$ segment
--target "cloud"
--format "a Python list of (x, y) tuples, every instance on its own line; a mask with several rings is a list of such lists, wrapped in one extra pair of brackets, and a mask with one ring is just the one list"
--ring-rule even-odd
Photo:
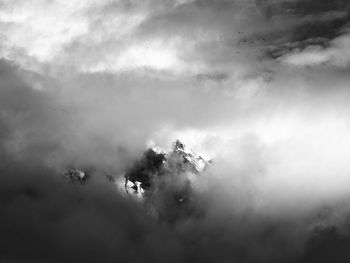
[(57, 2), (39, 1), (34, 4), (30, 2), (22, 3), (18, 1), (2, 1), (2, 9), (0, 17), (3, 37), (6, 42), (2, 44), (9, 48), (20, 48), (26, 50), (27, 54), (34, 57), (42, 62), (48, 61), (61, 51), (63, 45), (68, 43), (79, 35), (87, 33), (88, 25), (82, 16), (76, 14), (76, 11), (85, 7), (77, 1), (67, 2)]
[[(103, 1), (98, 3), (87, 2), (83, 4), (78, 1), (66, 2), (48, 1), (19, 3), (5, 1), (0, 18), (2, 27), (2, 57), (15, 60), (23, 66), (29, 67), (27, 60), (48, 64), (52, 66), (66, 67), (68, 65), (74, 70), (86, 72), (111, 72), (142, 71), (145, 67), (155, 71), (168, 72), (181, 75), (186, 74), (195, 75), (210, 70), (215, 66), (218, 72), (234, 61), (233, 65), (239, 72), (237, 65), (244, 61), (250, 61), (254, 56), (249, 55), (249, 50), (240, 49), (237, 43), (241, 37), (237, 32), (247, 30), (249, 34), (260, 21), (255, 11), (250, 9), (250, 3), (234, 4), (227, 2), (192, 1), (177, 3), (173, 2), (145, 1), (144, 3)], [(238, 20), (253, 16), (252, 23), (248, 19), (245, 24)], [(216, 15), (219, 12), (223, 12), (218, 20)], [(29, 69), (34, 69), (32, 64)]]
[[(0, 23), (1, 33), (0, 92), (0, 172), (0, 205), (1, 215), (0, 258), (6, 262), (169, 262), (285, 262), (286, 258), (293, 262), (317, 260), (320, 255), (332, 255), (342, 253), (348, 245), (348, 225), (349, 145), (348, 64), (347, 1), (274, 1), (204, 1), (197, 1), (60, 1), (1, 1)], [(104, 178), (104, 172), (118, 177), (141, 155), (148, 142), (167, 148), (178, 137), (198, 152), (214, 158), (214, 164), (194, 185), (197, 203), (204, 211), (202, 217), (186, 218), (172, 224), (161, 224), (148, 215), (143, 206), (123, 198)], [(92, 179), (84, 186), (70, 184), (60, 177), (62, 170), (71, 165), (91, 171)]]
[(46, 1), (21, 3), (12, 1), (3, 1), (0, 18), (2, 30), (2, 57), (15, 60), (23, 66), (33, 69), (44, 66), (38, 64), (34, 67), (35, 62), (45, 63), (46, 67), (67, 67), (82, 72), (144, 72), (145, 67), (161, 74), (190, 75), (200, 75), (212, 70), (236, 76), (264, 71), (265, 61), (261, 60), (261, 56), (279, 56), (290, 52), (290, 45), (298, 43), (299, 47), (305, 48), (322, 40), (322, 45), (326, 45), (335, 38), (348, 22), (348, 2), (342, 1), (332, 4), (316, 2), (312, 0), (304, 1), (203, 1), (146, 1), (142, 3), (113, 1), (106, 0), (98, 3), (73, 1), (68, 2)]
[(309, 66), (316, 67), (321, 66), (325, 67), (330, 66), (330, 67), (349, 68), (349, 62), (350, 56), (348, 51), (349, 43), (350, 43), (348, 34), (344, 34), (331, 42), (328, 47), (324, 48), (317, 46), (310, 46), (304, 49), (304, 50), (292, 52), (280, 58), (282, 62), (295, 66)]
[[(288, 257), (292, 262), (317, 257), (319, 253), (312, 240), (316, 239), (317, 248), (328, 242), (326, 229), (318, 240), (312, 231), (320, 208), (329, 207), (332, 212), (320, 221), (335, 227), (342, 226), (335, 218), (346, 218), (347, 184), (348, 126), (343, 122), (348, 110), (345, 90), (338, 87), (337, 91), (316, 87), (324, 93), (315, 93), (316, 74), (311, 86), (306, 86), (303, 79), (289, 79), (282, 74), (271, 82), (268, 90), (261, 92), (257, 88), (266, 81), (260, 77), (257, 87), (254, 79), (250, 79), (251, 91), (244, 95), (231, 91), (229, 97), (226, 92), (218, 93), (216, 88), (232, 84), (233, 79), (223, 83), (211, 83), (206, 92), (200, 92), (202, 86), (192, 88), (167, 80), (138, 79), (100, 74), (82, 74), (75, 78), (64, 78), (60, 81), (22, 70), (2, 60), (1, 121), (3, 136), (1, 140), (2, 169), (1, 186), (2, 233), (0, 254), (4, 261), (65, 262), (99, 261), (110, 262), (118, 260), (125, 262), (162, 262), (166, 259), (176, 262), (212, 261), (219, 260), (247, 262), (283, 262)], [(102, 169), (116, 176), (140, 154), (146, 141), (150, 139), (166, 144), (178, 136), (196, 147), (199, 152), (205, 147), (209, 154), (216, 154), (213, 167), (195, 184), (197, 205), (205, 209), (202, 217), (189, 218), (172, 225), (160, 224), (150, 217), (138, 204), (122, 198), (115, 189), (102, 175)], [(91, 180), (83, 186), (70, 184), (61, 178), (60, 171), (69, 163), (83, 167), (96, 169)], [(340, 228), (330, 240), (346, 240), (346, 232)], [(279, 80), (288, 86), (281, 94)], [(43, 89), (33, 89), (32, 83), (40, 83)], [(235, 109), (236, 114), (222, 114), (228, 109)], [(172, 123), (167, 130), (158, 130), (166, 123)], [(242, 90), (249, 82), (241, 80)], [(303, 89), (296, 89), (303, 82)]]

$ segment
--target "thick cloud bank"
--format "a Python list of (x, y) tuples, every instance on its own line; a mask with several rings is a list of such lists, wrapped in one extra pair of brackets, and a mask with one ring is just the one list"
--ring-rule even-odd
[[(292, 0), (196, 1), (81, 1), (0, 1), (0, 262), (9, 262), (349, 262), (350, 135), (349, 116), (349, 1)], [(122, 195), (107, 178), (118, 178), (138, 160), (147, 147), (159, 146), (167, 150), (176, 139), (180, 139), (197, 152), (214, 160), (210, 168), (197, 177), (193, 185), (195, 205), (202, 211), (197, 216), (186, 215), (172, 222), (162, 222), (151, 216), (144, 205)], [(62, 175), (68, 167), (77, 167), (88, 172), (92, 177), (84, 184), (71, 182)], [(168, 191), (158, 195), (159, 209), (176, 214), (183, 213), (175, 207), (163, 207)], [(165, 189), (173, 190), (174, 180), (168, 179)]]

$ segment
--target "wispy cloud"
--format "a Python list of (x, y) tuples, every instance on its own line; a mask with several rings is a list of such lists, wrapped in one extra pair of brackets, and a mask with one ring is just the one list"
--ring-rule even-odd
[[(314, 249), (312, 228), (316, 225), (333, 225), (345, 236), (342, 240), (336, 232), (316, 240), (321, 246), (331, 240), (348, 243), (347, 231), (349, 170), (348, 159), (350, 146), (349, 105), (349, 1), (283, 0), (255, 1), (184, 0), (174, 1), (153, 0), (143, 1), (0, 1), (0, 158), (0, 204), (1, 218), (0, 255), (7, 259), (62, 262), (94, 261), (99, 262), (165, 262), (164, 258), (178, 262), (213, 262), (219, 258), (244, 262), (298, 260), (319, 255), (320, 248)], [(212, 168), (201, 177), (196, 186), (199, 201), (205, 208), (206, 215), (198, 221), (191, 219), (173, 226), (161, 225), (147, 217), (142, 207), (123, 199), (111, 185), (103, 180), (103, 171), (119, 177), (141, 154), (150, 142), (167, 149), (175, 139), (181, 139), (195, 150), (215, 159)], [(62, 183), (59, 172), (70, 165), (94, 170), (93, 178), (84, 189)]]

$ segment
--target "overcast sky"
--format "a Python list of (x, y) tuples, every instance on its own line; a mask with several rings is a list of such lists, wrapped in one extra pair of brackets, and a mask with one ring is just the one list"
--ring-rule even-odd
[[(10, 245), (0, 250), (5, 258), (32, 258), (39, 261), (50, 256), (27, 251), (25, 238), (34, 236), (40, 241), (30, 249), (36, 252), (46, 238), (58, 240), (49, 253), (62, 249), (64, 240), (71, 237), (70, 230), (84, 217), (73, 211), (79, 204), (71, 204), (57, 193), (44, 193), (45, 204), (36, 205), (39, 194), (29, 192), (27, 187), (57, 189), (57, 174), (68, 166), (105, 170), (117, 177), (149, 146), (169, 147), (177, 137), (195, 150), (216, 161), (203, 183), (203, 189), (211, 198), (209, 214), (221, 214), (224, 223), (227, 210), (253, 210), (255, 214), (276, 218), (300, 215), (304, 219), (320, 207), (336, 207), (331, 222), (343, 223), (344, 203), (350, 193), (350, 88), (350, 2), (346, 0), (134, 0), (119, 1), (115, 0), (0, 0), (0, 152), (2, 177), (0, 181), (0, 208), (6, 215), (3, 224), (15, 229), (24, 222), (13, 222), (13, 218), (28, 213), (29, 207), (36, 208), (46, 215), (46, 208), (52, 202), (59, 206), (59, 210), (70, 218), (57, 224), (33, 214), (26, 223), (30, 229), (41, 223), (55, 234), (37, 237), (35, 231), (20, 235), (7, 231), (13, 242), (24, 241), (19, 252)], [(90, 219), (87, 224), (95, 226), (108, 221), (101, 234), (105, 239), (111, 238), (109, 218), (119, 218), (115, 228), (130, 226), (117, 216), (118, 212), (106, 212), (112, 206), (134, 206), (119, 199), (112, 201), (106, 198), (115, 195), (111, 188), (104, 197), (99, 180), (93, 194), (84, 193), (82, 214)], [(175, 232), (165, 229), (149, 236), (153, 243), (165, 236), (176, 263), (187, 258), (183, 241), (188, 233), (196, 237), (203, 231), (210, 236), (212, 227), (217, 221), (209, 217), (198, 229)], [(257, 254), (269, 262), (269, 248), (262, 250), (258, 242), (243, 230), (238, 234), (255, 244)], [(117, 257), (106, 244), (103, 248), (94, 247), (96, 254), (105, 253), (106, 261)], [(137, 207), (128, 214), (135, 225), (140, 212)], [(130, 248), (129, 238), (120, 237), (115, 243)], [(148, 232), (137, 246), (142, 250), (147, 244)], [(65, 251), (57, 262), (66, 262), (70, 251)], [(156, 258), (151, 247), (147, 247), (148, 260)], [(199, 250), (211, 245), (201, 244), (192, 251), (195, 256)], [(274, 247), (275, 241), (285, 237), (279, 233), (268, 246)], [(212, 192), (208, 184), (220, 189), (220, 194)], [(244, 246), (235, 242), (229, 243), (235, 248)], [(155, 226), (147, 221), (147, 232)], [(72, 189), (64, 188), (63, 193), (72, 194)], [(223, 223), (224, 229), (233, 228), (231, 224)], [(59, 228), (71, 229), (59, 235)], [(220, 240), (214, 248), (220, 247), (224, 241)], [(94, 208), (101, 214), (93, 217)], [(129, 231), (123, 230), (121, 236), (127, 236)], [(83, 259), (79, 253), (75, 262)], [(302, 230), (310, 226), (302, 223)], [(0, 244), (7, 243), (0, 236)], [(291, 253), (301, 249), (298, 245)]]

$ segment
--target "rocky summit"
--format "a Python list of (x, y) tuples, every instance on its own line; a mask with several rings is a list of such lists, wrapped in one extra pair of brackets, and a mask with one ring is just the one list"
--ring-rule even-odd
[[(109, 182), (115, 183), (119, 192), (126, 197), (130, 198), (135, 201), (139, 201), (143, 203), (150, 214), (160, 220), (170, 222), (181, 218), (200, 214), (201, 210), (196, 198), (193, 186), (195, 182), (204, 170), (210, 165), (211, 161), (206, 159), (195, 153), (180, 140), (176, 140), (169, 152), (157, 147), (149, 148), (125, 171), (124, 176), (116, 176), (110, 175), (106, 176)], [(84, 184), (89, 180), (92, 174), (87, 172), (83, 169), (78, 169), (74, 167), (64, 171), (64, 177), (73, 183)], [(97, 170), (94, 174), (99, 174)]]
[(150, 213), (160, 219), (168, 221), (176, 220), (183, 216), (194, 215), (199, 213), (198, 206), (194, 197), (193, 184), (194, 180), (210, 165), (210, 161), (195, 153), (183, 143), (178, 140), (174, 142), (172, 149), (168, 152), (156, 147), (147, 149), (144, 153), (124, 175), (124, 190), (126, 194), (145, 203), (148, 208)]

